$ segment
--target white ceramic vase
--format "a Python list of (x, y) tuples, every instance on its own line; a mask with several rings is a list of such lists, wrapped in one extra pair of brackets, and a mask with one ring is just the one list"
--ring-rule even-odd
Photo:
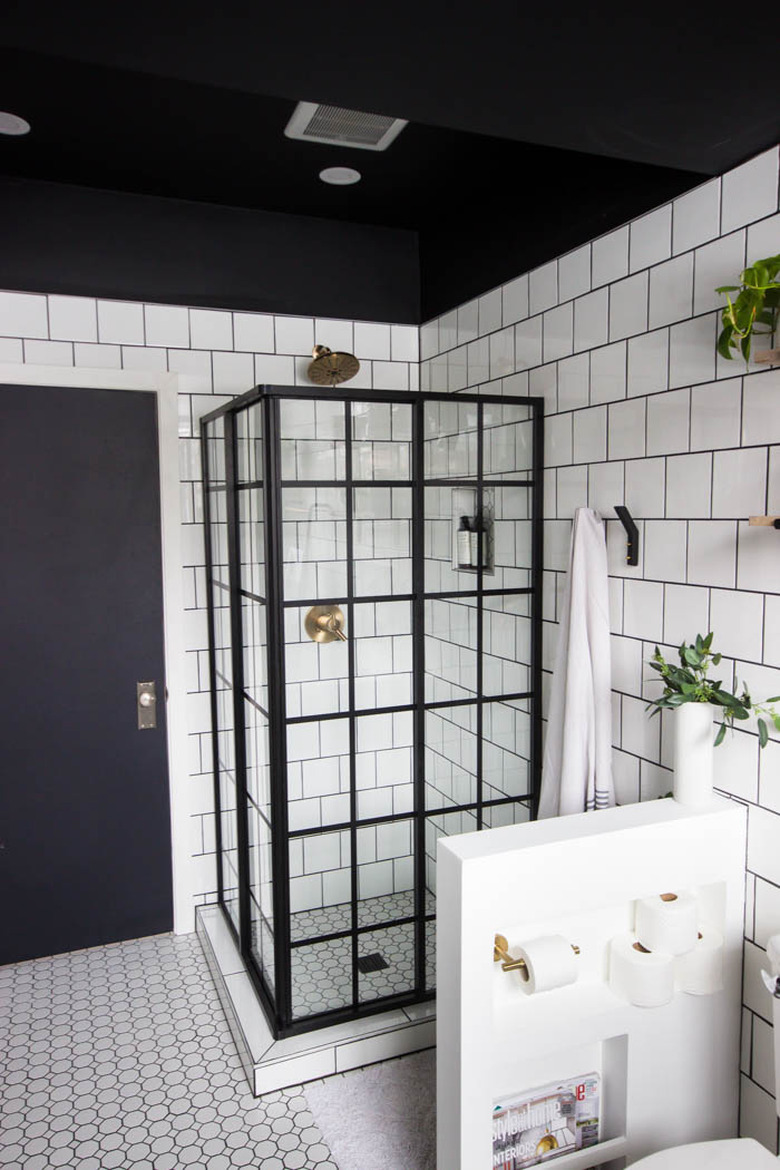
[(678, 802), (689, 807), (700, 808), (709, 804), (713, 795), (713, 760), (714, 738), (713, 720), (716, 708), (712, 703), (685, 703), (675, 710), (675, 738), (673, 795)]

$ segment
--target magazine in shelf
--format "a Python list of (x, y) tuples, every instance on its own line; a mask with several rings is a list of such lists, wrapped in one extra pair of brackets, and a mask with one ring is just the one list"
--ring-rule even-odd
[(600, 1096), (600, 1075), (593, 1072), (581, 1076), (572, 1077), (496, 1102), (493, 1111), (493, 1170), (520, 1170), (545, 1163), (563, 1155), (598, 1144), (599, 1138)]

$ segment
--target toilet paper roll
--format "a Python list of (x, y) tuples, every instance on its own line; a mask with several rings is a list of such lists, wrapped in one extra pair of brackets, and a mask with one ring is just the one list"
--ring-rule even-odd
[(670, 1002), (674, 994), (674, 958), (669, 954), (652, 952), (643, 947), (632, 933), (628, 932), (612, 938), (610, 946), (609, 977), (610, 986), (616, 995), (639, 1007), (658, 1007)]
[(536, 938), (517, 948), (517, 956), (525, 961), (526, 969), (520, 972), (527, 992), (533, 994), (565, 986), (575, 982), (578, 975), (577, 957), (567, 939), (560, 935), (553, 935)]
[(665, 893), (637, 901), (635, 911), (635, 934), (644, 947), (653, 952), (666, 952), (674, 956), (683, 954), (693, 949), (697, 938), (697, 905), (694, 896), (684, 893)]
[(715, 929), (702, 926), (699, 930), (697, 940), (692, 950), (675, 958), (675, 974), (677, 986), (680, 990), (689, 994), (700, 995), (713, 994), (723, 988), (723, 937)]

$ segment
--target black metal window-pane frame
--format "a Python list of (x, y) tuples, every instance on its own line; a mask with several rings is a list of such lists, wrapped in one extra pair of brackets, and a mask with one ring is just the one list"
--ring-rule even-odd
[[(228, 535), (235, 750), (238, 813), (240, 950), (276, 1036), (285, 1036), (432, 997), (426, 983), (426, 930), (436, 915), (426, 912), (426, 826), (432, 818), (457, 813), (474, 814), (478, 829), (486, 828), (485, 810), (522, 803), (536, 816), (541, 766), (541, 713), (543, 400), (534, 398), (340, 390), (260, 386), (202, 419), (204, 498), (213, 718), (216, 710), (211, 541), (209, 523), (211, 491), (226, 491)], [(344, 605), (350, 630), (355, 604), (387, 600), (412, 602), (412, 705), (359, 711), (355, 696), (356, 661), (353, 639), (348, 642), (348, 711), (290, 717), (286, 714), (284, 616), (286, 608), (326, 603)], [(243, 662), (242, 599), (255, 597), (241, 587), (238, 491), (264, 486), (267, 596), (268, 632), (267, 638), (271, 764), (272, 861), (275, 977), (273, 990), (251, 950), (244, 700), (253, 701), (244, 689)], [(425, 489), (430, 486), (471, 488), (481, 513), (486, 486), (531, 488), (531, 570), (528, 588), (487, 586), (481, 562), (467, 590), (425, 591)], [(344, 596), (285, 599), (282, 539), (282, 487), (340, 486), (346, 489), (346, 546), (347, 582)], [(287, 794), (287, 728), (312, 721), (340, 718), (349, 720), (350, 820), (341, 824), (289, 831)], [(353, 489), (360, 486), (412, 488), (412, 593), (354, 596)], [(289, 844), (294, 838), (343, 830), (350, 838), (350, 927), (312, 938), (291, 938)], [(413, 714), (413, 810), (359, 821), (355, 777), (357, 722), (364, 715), (406, 712)], [(410, 820), (414, 823), (414, 915), (361, 925), (359, 918), (357, 829), (375, 826)], [(476, 602), (476, 692), (474, 698), (425, 702), (425, 601), (453, 596)], [(280, 401), (311, 398), (343, 403), (345, 420), (344, 480), (291, 480), (282, 478)], [(476, 708), (475, 800), (426, 809), (425, 724), (426, 712), (461, 707)], [(352, 409), (355, 402), (405, 403), (412, 408), (412, 462), (409, 480), (359, 480), (352, 477)], [(484, 599), (528, 594), (531, 631), (529, 691), (499, 695), (483, 693)], [(483, 799), (483, 731), (485, 703), (527, 701), (530, 723), (529, 770), (531, 790), (518, 796)], [(292, 949), (340, 939), (350, 941), (352, 1005), (294, 1019), (292, 1005)], [(477, 405), (477, 466), (474, 478), (424, 478), (425, 403), (452, 401)], [(360, 1002), (359, 941), (380, 929), (405, 925), (414, 927), (414, 987), (402, 993)], [(533, 426), (531, 475), (485, 479), (485, 405), (527, 407)], [(264, 482), (237, 483), (236, 415), (254, 405), (263, 410)], [(210, 484), (205, 439), (216, 442), (209, 428), (219, 419), (224, 419), (225, 484)], [(218, 895), (223, 898), (221, 846), (217, 833)], [(219, 788), (215, 754), (215, 805), (219, 815)]]

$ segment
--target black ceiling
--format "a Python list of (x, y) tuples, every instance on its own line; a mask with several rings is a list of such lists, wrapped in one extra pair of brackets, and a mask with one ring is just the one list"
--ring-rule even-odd
[[(726, 169), (780, 138), (776, 83), (768, 70), (750, 69), (749, 100), (729, 100), (727, 82), (743, 52), (752, 60), (759, 31), (755, 20), (730, 26), (725, 36), (716, 23), (637, 11), (580, 10), (575, 18), (499, 0), (483, 5), (341, 3), (330, 7), (303, 2), (279, 6), (226, 2), (202, 12), (174, 0), (109, 8), (103, 3), (10, 5), (0, 31), (0, 107), (27, 117), (34, 129), (27, 138), (0, 138), (0, 174), (407, 229), (420, 234), (424, 317), (548, 258)], [(297, 99), (327, 102), (409, 118), (410, 124), (384, 154), (287, 140), (282, 132)], [(327, 187), (316, 178), (322, 166), (356, 165), (363, 182), (348, 188)], [(771, 9), (760, 19), (762, 42), (779, 24)]]

